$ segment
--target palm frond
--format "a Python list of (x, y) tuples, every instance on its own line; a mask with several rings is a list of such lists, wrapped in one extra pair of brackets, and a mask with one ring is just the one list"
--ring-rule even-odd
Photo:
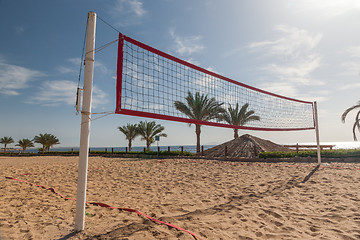
[(341, 117), (342, 122), (345, 122), (346, 117), (348, 113), (357, 108), (360, 108), (360, 101), (359, 104), (353, 106), (345, 110)]

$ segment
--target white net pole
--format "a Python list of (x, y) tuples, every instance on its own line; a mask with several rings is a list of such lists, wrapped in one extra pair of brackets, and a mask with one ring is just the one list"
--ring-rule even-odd
[(90, 11), (88, 14), (86, 41), (85, 65), (84, 74), (83, 101), (81, 115), (81, 126), (79, 158), (78, 174), (77, 193), (76, 209), (75, 222), (75, 230), (80, 231), (84, 230), (85, 220), (86, 189), (87, 181), (88, 157), (89, 151), (90, 129), (92, 94), (94, 62), (95, 37), (96, 21), (96, 13)]
[(315, 100), (314, 105), (314, 110), (315, 126), (316, 137), (317, 147), (317, 153), (318, 163), (320, 166), (321, 162), (321, 154), (320, 141), (319, 132), (318, 115), (317, 107), (317, 103)]

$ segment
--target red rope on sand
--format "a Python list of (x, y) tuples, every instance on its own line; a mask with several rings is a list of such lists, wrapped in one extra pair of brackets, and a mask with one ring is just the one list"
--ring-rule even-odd
[[(127, 208), (122, 208), (114, 207), (104, 203), (96, 202), (85, 202), (88, 204), (103, 207), (110, 209), (117, 209), (121, 211), (133, 212), (137, 214), (145, 217), (157, 223), (163, 224), (176, 229), (182, 231), (186, 232), (192, 235), (196, 240), (201, 240), (198, 236), (191, 232), (187, 230), (172, 224), (164, 222), (160, 220), (156, 219), (136, 210)], [(76, 198), (69, 198), (58, 192), (53, 188), (49, 188), (41, 185), (39, 185), (22, 180), (11, 177), (4, 177), (7, 179), (14, 180), (20, 182), (26, 183), (30, 185), (45, 189), (50, 191), (58, 195), (64, 199), (67, 200), (75, 200), (76, 202)], [(30, 174), (25, 174), (28, 175)]]
[(107, 208), (113, 209), (117, 209), (121, 211), (125, 211), (137, 213), (139, 215), (141, 215), (155, 222), (169, 226), (173, 228), (175, 228), (179, 230), (184, 231), (192, 235), (195, 239), (199, 239), (200, 240), (200, 238), (198, 237), (193, 233), (187, 230), (169, 223), (167, 223), (149, 216), (143, 213), (133, 209), (123, 208), (121, 208), (113, 207), (103, 203), (89, 202), (88, 203), (90, 204)]

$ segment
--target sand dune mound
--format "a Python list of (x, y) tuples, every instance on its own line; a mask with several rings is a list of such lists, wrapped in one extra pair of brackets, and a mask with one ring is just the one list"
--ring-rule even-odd
[(228, 158), (253, 158), (257, 156), (259, 152), (265, 152), (286, 151), (290, 151), (290, 149), (272, 142), (268, 140), (263, 139), (247, 134), (245, 134), (236, 139), (226, 142), (222, 144), (206, 150), (204, 152), (204, 156), (209, 157), (225, 157), (225, 153)]

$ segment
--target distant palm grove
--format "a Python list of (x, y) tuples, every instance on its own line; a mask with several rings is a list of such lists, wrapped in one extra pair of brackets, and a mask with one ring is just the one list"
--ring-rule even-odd
[(123, 126), (119, 126), (118, 129), (120, 131), (125, 135), (126, 139), (128, 142), (129, 151), (131, 151), (132, 145), (132, 143), (137, 136), (141, 136), (141, 140), (142, 140), (146, 141), (146, 145), (148, 152), (150, 149), (151, 144), (155, 142), (155, 138), (156, 136), (161, 137), (167, 137), (167, 134), (163, 133), (163, 132), (165, 128), (159, 124), (158, 123), (157, 125), (155, 121), (147, 122), (149, 121), (142, 121), (138, 124), (128, 124)]
[[(27, 148), (34, 147), (34, 143), (38, 143), (42, 145), (42, 149), (41, 147), (42, 152), (49, 152), (51, 147), (55, 145), (60, 144), (60, 142), (58, 138), (52, 134), (44, 133), (45, 134), (40, 134), (36, 136), (31, 140), (26, 138), (20, 139), (15, 146), (18, 146), (22, 148), (22, 152), (25, 153)], [(0, 139), (0, 143), (4, 145), (4, 152), (6, 153), (8, 145), (9, 145), (15, 142), (14, 141), (12, 137), (6, 136), (1, 138)]]

